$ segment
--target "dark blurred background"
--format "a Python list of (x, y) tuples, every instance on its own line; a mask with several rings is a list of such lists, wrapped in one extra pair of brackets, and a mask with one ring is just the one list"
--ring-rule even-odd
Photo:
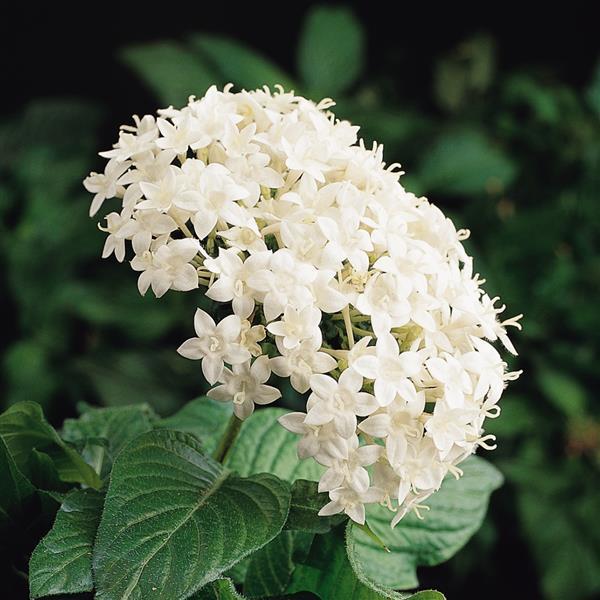
[(266, 4), (233, 7), (175, 5), (153, 10), (114, 10), (108, 5), (60, 14), (55, 7), (29, 7), (2, 21), (0, 148), (0, 287), (3, 303), (0, 410), (19, 400), (37, 400), (55, 424), (76, 413), (78, 402), (111, 406), (146, 401), (167, 415), (204, 390), (197, 364), (180, 358), (174, 350), (190, 331), (195, 295), (171, 293), (159, 300), (138, 296), (134, 273), (124, 265), (100, 259), (104, 236), (87, 216), (90, 197), (80, 185), (87, 173), (104, 165), (96, 153), (111, 146), (120, 124), (172, 102), (182, 104), (190, 93), (201, 95), (211, 83), (253, 87), (280, 82), (314, 98), (331, 95), (338, 101), (337, 114), (361, 125), (364, 138), (385, 143), (387, 162), (402, 162), (405, 188), (428, 196), (473, 236), (467, 244), (491, 296), (498, 294), (508, 306), (507, 316), (524, 312), (523, 332), (513, 337), (521, 355), (510, 364), (525, 371), (502, 398), (503, 415), (488, 428), (498, 436), (499, 449), (487, 455), (505, 473), (506, 485), (493, 496), (486, 524), (464, 550), (446, 564), (420, 572), (422, 586), (442, 589), (449, 598), (511, 597), (563, 599), (596, 598), (600, 593), (600, 426), (598, 401), (600, 329), (600, 49), (597, 20), (574, 5), (534, 12), (498, 4), (462, 14), (454, 7), (441, 10), (431, 5), (392, 12), (390, 4), (323, 5), (305, 2), (274, 6)]

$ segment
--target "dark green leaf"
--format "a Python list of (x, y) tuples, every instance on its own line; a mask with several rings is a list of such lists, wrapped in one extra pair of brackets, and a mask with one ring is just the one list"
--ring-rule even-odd
[(565, 373), (546, 367), (538, 369), (538, 382), (541, 389), (544, 394), (548, 399), (561, 413), (570, 418), (576, 418), (581, 417), (585, 414), (587, 401), (586, 393), (584, 387), (574, 378)]
[(357, 572), (367, 580), (390, 589), (410, 589), (418, 586), (416, 571), (417, 566), (432, 566), (447, 560), (461, 548), (480, 527), (485, 515), (491, 492), (501, 485), (502, 477), (495, 467), (478, 457), (472, 457), (460, 465), (465, 474), (458, 481), (451, 477), (446, 478), (440, 490), (426, 501), (431, 510), (426, 512), (423, 520), (419, 520), (413, 513), (405, 516), (393, 530), (390, 526), (390, 512), (386, 507), (372, 506), (367, 510), (367, 522), (372, 531), (379, 537), (390, 551), (386, 552), (379, 544), (358, 527), (349, 522), (347, 534), (347, 548), (350, 561)]
[(7, 447), (2, 438), (0, 436), (0, 484), (2, 491), (0, 495), (0, 527), (3, 529), (7, 522), (18, 521), (23, 517), (25, 507), (31, 500), (35, 493), (35, 489), (27, 479), (22, 475), (9, 452)]
[(316, 536), (312, 546), (310, 554), (305, 563), (297, 566), (293, 573), (291, 582), (288, 588), (287, 593), (304, 592), (311, 592), (317, 595), (322, 600), (376, 600), (390, 599), (403, 600), (444, 600), (444, 596), (440, 592), (430, 591), (424, 591), (413, 594), (402, 594), (392, 590), (378, 589), (365, 583), (358, 578), (350, 564), (344, 548), (344, 542), (341, 536), (333, 531), (325, 535)]
[(489, 140), (484, 134), (477, 130), (460, 129), (442, 134), (424, 156), (417, 174), (419, 182), (425, 192), (439, 192), (458, 195), (481, 195), (487, 191), (497, 193), (506, 189), (516, 176), (516, 166), (513, 161)]
[(365, 46), (364, 33), (360, 23), (347, 8), (321, 6), (310, 11), (303, 28), (298, 49), (298, 68), (304, 82), (312, 93), (327, 95), (334, 95), (345, 91), (355, 82), (361, 73), (363, 66)]
[(75, 490), (68, 494), (57, 514), (53, 528), (40, 542), (31, 556), (29, 567), (29, 582), (31, 599), (49, 595), (78, 593), (93, 590), (92, 567), (92, 548), (102, 509), (104, 494), (90, 489)]
[(295, 561), (305, 558), (310, 548), (313, 537), (311, 533), (283, 531), (268, 544), (253, 554), (250, 559), (244, 583), (244, 594), (251, 598), (270, 597), (280, 595), (286, 590), (295, 567)]
[(173, 415), (158, 422), (155, 427), (169, 429), (191, 433), (200, 440), (205, 451), (211, 454), (216, 448), (227, 426), (228, 421), (233, 411), (231, 403), (225, 403), (204, 397), (195, 399), (188, 403), (179, 411)]
[(297, 456), (296, 446), (299, 438), (286, 430), (278, 423), (277, 418), (286, 413), (285, 409), (273, 408), (267, 408), (254, 412), (243, 424), (240, 432), (235, 442), (226, 457), (225, 464), (230, 468), (245, 476), (256, 473), (267, 472), (272, 473), (285, 480), (292, 482), (298, 479), (318, 480), (323, 469), (312, 459), (301, 461)]
[(345, 517), (338, 515), (327, 517), (318, 516), (318, 512), (323, 506), (329, 502), (329, 497), (327, 493), (319, 493), (317, 481), (298, 480), (294, 481), (291, 490), (291, 498), (290, 511), (284, 529), (323, 534), (330, 530), (332, 526), (340, 523)]
[(115, 461), (94, 551), (94, 570), (98, 600), (145, 598), (176, 600), (188, 597), (248, 555), (265, 545), (281, 531), (289, 510), (290, 493), (288, 484), (265, 472), (247, 479), (233, 475), (203, 451), (199, 442), (189, 434), (165, 430), (158, 430), (143, 434), (130, 443), (119, 455)]
[(222, 36), (206, 34), (200, 34), (190, 37), (190, 47), (197, 48), (208, 64), (214, 65), (214, 70), (220, 74), (221, 81), (234, 83), (236, 87), (251, 90), (267, 85), (272, 87), (276, 84), (280, 84), (287, 90), (294, 89), (295, 85), (284, 71), (256, 51), (234, 40)]
[(176, 42), (156, 42), (152, 43), (126, 47), (120, 53), (120, 58), (127, 65), (140, 77), (155, 94), (162, 103), (169, 104), (179, 107), (187, 103), (189, 95), (202, 96), (209, 86), (215, 83), (213, 75), (206, 66), (195, 54)]
[(234, 584), (230, 579), (224, 578), (210, 583), (192, 596), (191, 595), (190, 600), (245, 600), (244, 596), (240, 595), (235, 588)]
[[(149, 406), (141, 404), (131, 406), (108, 408), (93, 408), (88, 410), (77, 419), (68, 419), (64, 422), (62, 434), (65, 440), (75, 444), (89, 442), (89, 447), (85, 449), (84, 455), (95, 470), (103, 476), (109, 472), (114, 459), (123, 446), (134, 437), (151, 429), (156, 416)], [(107, 443), (100, 443), (103, 439)]]
[(97, 474), (82, 458), (77, 452), (63, 441), (44, 418), (40, 405), (33, 402), (21, 402), (11, 407), (0, 416), (0, 435), (4, 440), (17, 465), (26, 475), (32, 450), (46, 453), (52, 460), (62, 481), (83, 483), (91, 487), (99, 488), (101, 483), (100, 479)]

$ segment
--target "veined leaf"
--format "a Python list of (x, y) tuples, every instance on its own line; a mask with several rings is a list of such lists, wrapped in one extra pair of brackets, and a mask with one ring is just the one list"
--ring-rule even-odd
[(94, 551), (94, 571), (98, 600), (141, 598), (177, 600), (188, 597), (248, 555), (266, 544), (281, 531), (288, 513), (290, 498), (289, 485), (273, 475), (265, 473), (246, 478), (231, 474), (202, 450), (201, 444), (190, 434), (166, 430), (159, 430), (143, 434), (130, 443), (119, 455), (115, 461)]
[(2, 438), (0, 436), (0, 479), (2, 491), (0, 495), (0, 527), (3, 527), (6, 523), (18, 520), (23, 514), (25, 507), (30, 501), (35, 494), (35, 489), (19, 470)]
[(202, 397), (191, 401), (175, 414), (160, 421), (156, 424), (156, 428), (164, 428), (191, 433), (200, 440), (205, 451), (211, 454), (216, 448), (227, 426), (228, 420), (233, 412), (231, 403), (220, 402), (206, 397)]
[(45, 453), (51, 458), (62, 481), (83, 483), (94, 488), (99, 488), (101, 484), (99, 476), (83, 459), (78, 453), (60, 438), (55, 430), (45, 419), (40, 405), (33, 402), (21, 402), (12, 406), (0, 416), (0, 435), (4, 440), (17, 466), (27, 476), (32, 449)]
[(462, 547), (480, 527), (485, 515), (491, 492), (502, 484), (502, 476), (495, 467), (478, 457), (472, 457), (460, 465), (465, 474), (458, 480), (448, 476), (440, 489), (426, 501), (430, 509), (421, 521), (413, 514), (406, 515), (393, 530), (390, 526), (390, 511), (383, 507), (371, 505), (367, 510), (367, 522), (372, 531), (379, 537), (390, 551), (386, 552), (380, 545), (352, 522), (347, 523), (347, 549), (350, 562), (357, 573), (366, 580), (391, 589), (410, 589), (418, 586), (416, 571), (417, 566), (433, 566), (450, 558)]
[(210, 583), (192, 596), (189, 600), (245, 600), (245, 597), (238, 593), (232, 581), (227, 578), (223, 578)]
[(93, 590), (92, 565), (92, 548), (102, 509), (104, 493), (89, 489), (83, 490), (75, 490), (68, 494), (57, 514), (55, 523), (51, 530), (40, 542), (32, 554), (29, 565), (29, 582), (31, 599), (50, 595), (79, 593)]
[[(65, 440), (76, 444), (90, 442), (90, 448), (86, 448), (84, 454), (95, 470), (103, 476), (109, 472), (114, 459), (123, 446), (134, 437), (151, 429), (156, 416), (148, 405), (134, 405), (130, 406), (106, 408), (90, 408), (77, 419), (67, 419), (64, 423), (62, 433)], [(106, 444), (97, 443), (96, 439), (105, 440)]]

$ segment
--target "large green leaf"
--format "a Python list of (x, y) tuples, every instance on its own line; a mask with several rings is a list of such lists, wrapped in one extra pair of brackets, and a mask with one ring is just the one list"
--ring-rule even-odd
[(93, 590), (92, 565), (92, 548), (102, 509), (104, 495), (100, 492), (89, 489), (72, 491), (65, 499), (57, 514), (55, 523), (51, 530), (40, 542), (32, 554), (29, 565), (30, 598), (37, 598), (50, 595), (79, 593)]
[(350, 561), (357, 572), (368, 580), (391, 589), (410, 589), (418, 586), (416, 571), (417, 566), (432, 566), (447, 560), (461, 548), (480, 527), (486, 512), (490, 494), (502, 484), (502, 477), (495, 467), (478, 457), (471, 457), (461, 465), (465, 475), (459, 480), (447, 476), (440, 490), (426, 501), (431, 510), (426, 512), (422, 521), (413, 514), (407, 515), (393, 530), (390, 526), (390, 511), (381, 506), (370, 506), (367, 511), (367, 522), (372, 531), (380, 538), (391, 552), (386, 552), (372, 537), (349, 521), (347, 535), (347, 548)]
[(240, 595), (237, 591), (232, 581), (227, 578), (223, 578), (210, 583), (192, 596), (189, 600), (244, 600), (244, 596)]
[(219, 73), (222, 81), (234, 83), (238, 87), (250, 90), (267, 85), (272, 87), (276, 84), (280, 84), (287, 89), (294, 89), (295, 85), (284, 71), (269, 60), (256, 51), (234, 40), (222, 36), (206, 34), (198, 34), (190, 38), (190, 44), (193, 48), (197, 48), (208, 63), (214, 66), (214, 70)]
[(162, 103), (171, 104), (177, 107), (187, 104), (188, 95), (202, 96), (211, 84), (215, 83), (213, 75), (202, 61), (192, 52), (181, 45), (174, 42), (155, 42), (133, 46), (129, 46), (120, 52), (120, 57), (123, 62), (139, 75), (146, 84), (155, 94)]
[(244, 422), (237, 438), (226, 457), (225, 464), (230, 468), (245, 476), (256, 473), (267, 472), (272, 473), (283, 479), (292, 482), (298, 479), (318, 480), (323, 469), (312, 459), (302, 461), (298, 458), (296, 448), (299, 437), (287, 431), (278, 423), (277, 418), (289, 411), (277, 408), (267, 408), (257, 411)]
[(290, 494), (288, 484), (267, 473), (240, 479), (203, 452), (200, 443), (190, 434), (165, 430), (158, 430), (143, 434), (130, 443), (119, 455), (115, 461), (94, 551), (94, 570), (98, 600), (145, 598), (176, 600), (186, 598), (251, 553), (265, 545), (281, 531), (289, 510)]
[(45, 453), (51, 458), (61, 480), (65, 482), (79, 482), (98, 489), (101, 484), (99, 476), (83, 459), (78, 453), (60, 438), (54, 429), (44, 418), (40, 405), (33, 402), (21, 402), (11, 407), (0, 416), (0, 434), (19, 468), (25, 475), (29, 474), (32, 450)]
[(2, 492), (0, 495), (0, 529), (7, 523), (14, 521), (19, 521), (22, 517), (25, 507), (30, 501), (35, 494), (35, 489), (19, 470), (2, 438), (0, 436), (0, 485)]
[(363, 67), (365, 48), (364, 33), (360, 23), (348, 8), (324, 7), (314, 8), (309, 14), (303, 27), (298, 50), (298, 67), (304, 82), (311, 92), (326, 95), (334, 95), (343, 92), (353, 84), (361, 73)]
[(191, 433), (201, 441), (203, 447), (207, 453), (212, 453), (216, 448), (227, 426), (228, 421), (233, 411), (231, 403), (226, 403), (203, 397), (191, 401), (175, 414), (158, 422), (155, 427), (169, 429)]
[(343, 515), (334, 515), (329, 517), (319, 516), (318, 512), (330, 499), (327, 493), (318, 493), (318, 482), (299, 479), (293, 482), (291, 490), (291, 499), (289, 515), (285, 525), (285, 529), (306, 532), (323, 534), (329, 531), (333, 525), (334, 526), (347, 518)]
[(501, 192), (509, 186), (516, 174), (516, 165), (500, 148), (496, 146), (480, 131), (473, 129), (460, 129), (442, 133), (424, 156), (417, 173), (418, 180), (422, 190), (427, 193), (434, 192), (467, 196), (484, 194), (486, 191)]
[(342, 598), (346, 600), (381, 600), (385, 599), (408, 600), (444, 600), (443, 594), (435, 591), (423, 591), (412, 594), (403, 594), (390, 590), (380, 589), (361, 581), (351, 566), (344, 548), (343, 538), (335, 532), (331, 532), (325, 535), (316, 536), (309, 555), (305, 563), (297, 566), (293, 573), (287, 593), (304, 592), (311, 592), (315, 594), (322, 600), (336, 600)]
[(282, 531), (275, 539), (252, 555), (250, 559), (244, 583), (244, 594), (251, 598), (258, 598), (278, 596), (286, 590), (295, 567), (295, 562), (306, 558), (313, 538), (313, 534), (295, 531)]
[(85, 445), (84, 456), (97, 472), (104, 476), (109, 472), (115, 457), (124, 445), (130, 440), (142, 433), (151, 430), (156, 416), (150, 407), (142, 404), (122, 407), (106, 408), (91, 408), (87, 410), (77, 419), (66, 419), (63, 425), (62, 435), (65, 440), (75, 444)]

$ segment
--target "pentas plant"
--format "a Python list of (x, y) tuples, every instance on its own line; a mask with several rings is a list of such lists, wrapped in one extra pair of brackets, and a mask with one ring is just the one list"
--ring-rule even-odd
[(318, 489), (329, 494), (330, 501), (320, 509), (321, 516), (344, 512), (357, 523), (364, 523), (366, 504), (380, 503), (388, 507), (392, 527), (410, 510), (419, 515), (425, 500), (439, 488), (446, 474), (461, 477), (460, 463), (479, 448), (494, 449), (494, 436), (485, 434), (484, 419), (499, 416), (498, 402), (507, 381), (515, 379), (493, 344), (496, 340), (516, 355), (505, 328), (519, 325), (517, 317), (501, 320), (504, 306), (486, 294), (462, 243), (470, 232), (456, 229), (452, 221), (426, 199), (406, 191), (399, 181), (402, 173), (398, 164), (385, 165), (381, 144), (368, 148), (358, 137), (358, 127), (334, 117), (330, 98), (316, 103), (282, 89), (233, 92), (230, 85), (220, 91), (214, 87), (181, 109), (170, 107), (122, 127), (116, 144), (101, 155), (109, 160), (103, 174), (93, 173), (83, 183), (94, 196), (89, 214), (94, 217), (106, 199), (119, 198), (120, 211), (109, 213), (100, 228), (108, 234), (102, 256), (125, 260), (127, 240), (134, 252), (130, 264), (138, 274), (138, 291), (162, 296), (168, 291), (204, 291), (207, 297), (226, 306), (230, 314), (218, 322), (200, 308), (194, 316), (195, 335), (180, 346), (179, 353), (188, 359), (199, 360), (213, 399), (231, 403), (240, 421), (252, 415), (256, 405), (273, 404), (282, 394), (268, 382), (272, 374), (288, 379), (297, 392), (308, 395), (305, 412), (286, 413), (278, 419), (283, 427), (299, 436), (298, 455), (324, 466)]

